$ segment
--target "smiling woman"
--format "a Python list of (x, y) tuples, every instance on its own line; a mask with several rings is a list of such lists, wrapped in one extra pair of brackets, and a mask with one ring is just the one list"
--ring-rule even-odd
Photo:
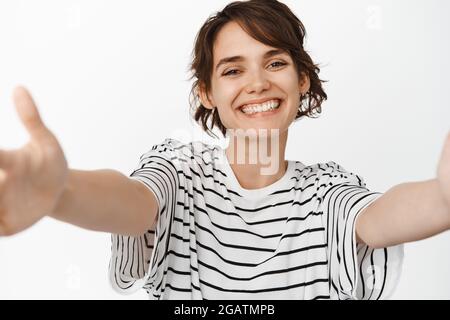
[[(208, 133), (215, 125), (231, 140), (227, 150), (197, 142), (185, 144), (173, 139), (166, 140), (141, 157), (141, 162), (131, 176), (146, 185), (155, 195), (159, 208), (156, 225), (143, 235), (136, 237), (113, 236), (110, 279), (118, 291), (129, 292), (144, 286), (152, 299), (346, 299), (377, 299), (389, 297), (397, 282), (403, 257), (403, 247), (400, 243), (387, 248), (371, 248), (356, 235), (355, 223), (359, 214), (382, 194), (367, 189), (363, 179), (333, 162), (305, 166), (302, 162), (284, 160), (289, 127), (297, 119), (320, 110), (322, 100), (326, 99), (318, 74), (319, 70), (303, 48), (304, 26), (287, 6), (275, 0), (233, 2), (207, 20), (197, 34), (191, 66), (195, 80), (191, 92), (195, 94), (195, 118)], [(304, 100), (309, 101), (304, 110), (300, 107)], [(264, 166), (271, 163), (269, 173)], [(212, 116), (212, 128), (207, 126)]]
[[(285, 3), (274, 0), (233, 1), (209, 16), (197, 32), (189, 66), (194, 81), (189, 90), (190, 114), (203, 132), (216, 137), (212, 131), (217, 128), (230, 143), (225, 148), (198, 140), (185, 143), (172, 137), (157, 143), (142, 139), (145, 149), (135, 167), (127, 175), (115, 170), (79, 170), (71, 168), (56, 135), (45, 124), (32, 97), (24, 87), (17, 87), (13, 96), (19, 118), (30, 135), (29, 143), (17, 150), (0, 150), (0, 236), (19, 234), (46, 216), (86, 229), (107, 233), (107, 244), (103, 243), (105, 256), (109, 261), (109, 282), (118, 293), (146, 292), (148, 299), (309, 299), (384, 299), (390, 297), (396, 288), (402, 271), (404, 243), (431, 237), (450, 229), (450, 135), (445, 141), (435, 178), (425, 181), (401, 183), (383, 193), (369, 188), (361, 175), (345, 169), (339, 160), (308, 163), (286, 158), (288, 135), (297, 120), (318, 116), (327, 97), (318, 74), (320, 70), (304, 47), (305, 26)], [(294, 138), (295, 157), (307, 158), (308, 149), (316, 156), (321, 151), (347, 156), (345, 162), (366, 162), (374, 177), (388, 182), (397, 157), (363, 153), (368, 141), (371, 121), (343, 115), (339, 125), (315, 123), (315, 127), (301, 126), (308, 131)], [(33, 270), (48, 288), (53, 282), (63, 283), (70, 289), (84, 286), (90, 293), (94, 279), (106, 278), (104, 265), (100, 274), (90, 276), (99, 251), (84, 232), (73, 247), (94, 253), (83, 271), (71, 260), (69, 281), (58, 281), (58, 272), (48, 275), (41, 269), (54, 267), (70, 251), (66, 246), (66, 229), (56, 236), (48, 232), (51, 245), (62, 244), (58, 255), (51, 250), (30, 250), (22, 261), (17, 253), (12, 259), (1, 251), (0, 294), (10, 278), (12, 288), (37, 285), (20, 284), (20, 269), (29, 272), (29, 261), (33, 260)], [(106, 102), (108, 119), (124, 104), (133, 108), (129, 120), (117, 119), (125, 130), (141, 120), (143, 132), (149, 130), (153, 139), (169, 125), (154, 114), (168, 111), (171, 121), (178, 120), (171, 109), (155, 101), (143, 79), (144, 89), (133, 102), (133, 96), (111, 107), (116, 95)], [(114, 149), (107, 159), (116, 159), (131, 152), (128, 138), (123, 144), (111, 134), (125, 135), (114, 123), (94, 149), (114, 141)], [(163, 90), (164, 74), (173, 81), (166, 64), (149, 63), (156, 88)], [(345, 102), (368, 101), (364, 94), (350, 101), (363, 87), (352, 79), (352, 83), (345, 83)], [(384, 114), (376, 122), (376, 139), (380, 139), (388, 124)], [(194, 309), (181, 305), (176, 314), (206, 314), (207, 310)], [(25, 231), (27, 248), (42, 238)], [(163, 104), (173, 100), (173, 85), (163, 95)], [(151, 110), (139, 107), (144, 96), (150, 96)], [(72, 154), (86, 156), (86, 142)], [(165, 41), (154, 41), (149, 51), (154, 52), (155, 45), (162, 47)], [(134, 73), (150, 60), (143, 56)], [(61, 134), (72, 131), (69, 123), (62, 126)], [(375, 87), (386, 90), (384, 77)], [(389, 113), (401, 108), (401, 104), (390, 105)], [(389, 158), (389, 165), (381, 171), (383, 158)], [(391, 139), (398, 130), (397, 124), (388, 134)], [(87, 134), (86, 141), (93, 139), (92, 131), (86, 129)], [(407, 105), (408, 114), (413, 115), (413, 103)], [(401, 165), (406, 166), (413, 160), (402, 158)], [(100, 135), (99, 120), (95, 120), (94, 128)], [(424, 164), (416, 159), (416, 173)], [(340, 16), (333, 26), (347, 21)], [(128, 49), (128, 33), (122, 41)], [(105, 108), (97, 117), (105, 120)], [(99, 61), (88, 69), (101, 68)], [(101, 121), (102, 128), (114, 121)], [(86, 128), (90, 116), (81, 121)], [(84, 86), (96, 88), (95, 81)], [(176, 36), (184, 30), (176, 26)], [(415, 120), (425, 122), (425, 114)], [(110, 65), (118, 64), (114, 55)], [(382, 106), (377, 106), (376, 113), (381, 114)], [(373, 110), (365, 106), (363, 114)], [(152, 20), (143, 14), (142, 21)], [(237, 313), (237, 307), (226, 312)], [(364, 123), (363, 131), (356, 126)]]
[[(245, 4), (235, 2), (228, 5), (221, 11), (207, 19), (197, 35), (191, 66), (195, 80), (191, 89), (192, 107), (195, 113), (194, 117), (202, 126), (206, 132), (212, 133), (211, 129), (217, 126), (224, 136), (227, 128), (233, 128), (233, 124), (227, 124), (228, 117), (226, 111), (230, 108), (222, 104), (230, 104), (230, 101), (208, 101), (205, 95), (210, 92), (213, 97), (212, 89), (217, 89), (217, 99), (222, 97), (222, 91), (236, 89), (248, 76), (252, 76), (261, 69), (273, 74), (278, 80), (292, 85), (292, 79), (299, 79), (301, 88), (283, 88), (291, 92), (279, 92), (292, 105), (289, 109), (294, 111), (295, 120), (303, 116), (311, 116), (321, 112), (321, 102), (327, 98), (318, 75), (320, 70), (303, 47), (306, 31), (302, 23), (285, 4), (274, 1), (252, 1)], [(228, 97), (228, 99), (239, 98), (235, 103), (241, 103), (240, 107), (245, 103), (254, 103), (258, 102), (240, 101), (241, 97)], [(240, 66), (236, 70), (233, 66)]]

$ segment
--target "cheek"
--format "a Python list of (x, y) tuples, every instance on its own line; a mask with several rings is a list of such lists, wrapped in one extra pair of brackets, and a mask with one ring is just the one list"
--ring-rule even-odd
[(298, 79), (297, 75), (295, 71), (291, 70), (291, 71), (280, 74), (279, 82), (282, 86), (288, 93), (295, 92), (299, 92), (299, 86)]
[(297, 113), (300, 103), (300, 91), (297, 84), (292, 82), (290, 82), (285, 84), (284, 88), (286, 95), (287, 93), (288, 100), (289, 114), (292, 119), (294, 119)]
[(223, 107), (230, 107), (235, 101), (240, 91), (240, 85), (236, 82), (238, 81), (230, 81), (226, 83), (224, 83), (220, 88), (216, 88), (218, 89), (216, 94), (217, 100), (218, 105), (223, 105)]

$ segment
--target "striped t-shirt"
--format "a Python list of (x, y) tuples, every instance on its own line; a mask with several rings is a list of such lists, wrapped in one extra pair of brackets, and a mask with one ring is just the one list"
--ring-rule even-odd
[(333, 161), (306, 166), (298, 161), (289, 161), (284, 176), (269, 186), (258, 189), (244, 189), (239, 183), (231, 168), (223, 148), (198, 141), (183, 143), (175, 139), (166, 139), (141, 156), (138, 168), (129, 176), (146, 185), (156, 196), (159, 208), (157, 223), (152, 229), (137, 237), (112, 234), (112, 254), (109, 267), (110, 280), (114, 289), (122, 293), (130, 293), (143, 287), (152, 299), (379, 299), (387, 298), (393, 291), (400, 275), (403, 258), (403, 245), (376, 249), (357, 243), (355, 239), (355, 220), (362, 210), (379, 197), (382, 193), (370, 191), (361, 177), (348, 171)]

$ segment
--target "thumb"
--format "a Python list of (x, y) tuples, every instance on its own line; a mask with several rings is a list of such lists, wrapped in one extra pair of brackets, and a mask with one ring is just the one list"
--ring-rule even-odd
[(47, 135), (48, 131), (41, 119), (37, 108), (29, 92), (23, 87), (19, 86), (14, 89), (13, 96), (13, 100), (16, 107), (17, 112), (22, 122), (26, 128), (31, 137), (34, 138), (42, 137)]
[(10, 152), (0, 149), (0, 185), (2, 181), (4, 176), (4, 173), (2, 169), (7, 169), (13, 161), (13, 157), (11, 156), (11, 152)]
[(447, 177), (450, 177), (450, 132), (448, 132), (444, 144), (441, 154), (439, 162), (438, 167), (440, 171), (446, 171), (444, 172), (438, 172), (438, 175), (442, 174), (443, 175), (447, 175)]

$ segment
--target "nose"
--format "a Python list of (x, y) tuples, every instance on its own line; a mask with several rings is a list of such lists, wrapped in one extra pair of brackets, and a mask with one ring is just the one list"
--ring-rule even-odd
[(248, 83), (246, 87), (246, 93), (250, 94), (259, 93), (270, 88), (270, 83), (268, 80), (262, 72), (255, 72), (251, 78), (250, 78)]

